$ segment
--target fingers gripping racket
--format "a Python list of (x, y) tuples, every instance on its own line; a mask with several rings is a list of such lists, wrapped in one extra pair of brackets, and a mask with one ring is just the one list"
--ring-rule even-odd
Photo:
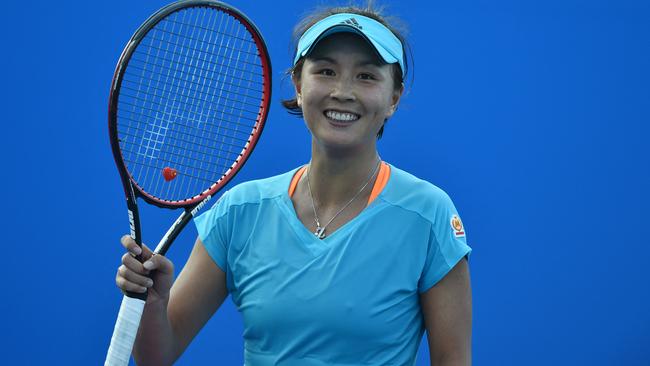
[[(168, 5), (154, 14), (137, 29), (122, 53), (115, 70), (109, 99), (109, 131), (112, 150), (126, 195), (131, 235), (139, 246), (142, 242), (136, 197), (162, 208), (182, 208), (183, 212), (172, 225), (154, 250), (155, 254), (165, 254), (172, 242), (195, 214), (237, 173), (250, 155), (261, 133), (268, 113), (271, 94), (271, 66), (267, 50), (261, 35), (253, 23), (239, 11), (223, 3), (212, 1), (184, 0)], [(126, 293), (121, 306), (108, 352), (105, 365), (128, 365), (147, 294)]]

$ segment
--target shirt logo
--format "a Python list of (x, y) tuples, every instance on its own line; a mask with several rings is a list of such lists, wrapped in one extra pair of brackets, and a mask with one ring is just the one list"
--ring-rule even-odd
[(341, 24), (344, 24), (349, 25), (356, 28), (360, 30), (364, 29), (363, 28), (357, 21), (355, 18), (350, 18), (341, 22)]
[(456, 238), (465, 237), (465, 231), (461, 220), (459, 216), (454, 214), (450, 220), (450, 224), (453, 230), (454, 230), (454, 234)]

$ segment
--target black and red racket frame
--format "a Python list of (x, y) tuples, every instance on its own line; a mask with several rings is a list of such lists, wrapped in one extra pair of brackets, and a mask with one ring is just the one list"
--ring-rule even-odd
[[(271, 64), (267, 48), (260, 32), (250, 19), (235, 8), (220, 2), (208, 0), (185, 0), (170, 4), (162, 8), (147, 19), (136, 31), (127, 44), (118, 61), (112, 81), (109, 99), (108, 118), (109, 135), (113, 156), (120, 175), (125, 193), (129, 217), (131, 236), (140, 247), (142, 243), (140, 222), (136, 199), (140, 197), (149, 203), (159, 207), (172, 209), (185, 208), (183, 212), (165, 235), (154, 253), (164, 255), (174, 240), (197, 211), (203, 207), (212, 197), (215, 193), (225, 186), (237, 173), (249, 157), (261, 134), (269, 112), (271, 96)], [(249, 141), (237, 160), (223, 176), (206, 190), (188, 199), (179, 201), (169, 201), (153, 196), (140, 187), (127, 169), (121, 152), (117, 126), (117, 109), (120, 89), (124, 74), (133, 53), (141, 41), (155, 25), (170, 14), (179, 10), (192, 7), (213, 7), (227, 13), (235, 18), (247, 28), (257, 46), (264, 71), (263, 94), (259, 109), (257, 124), (250, 137)], [(146, 293), (126, 293), (130, 297), (146, 300)]]

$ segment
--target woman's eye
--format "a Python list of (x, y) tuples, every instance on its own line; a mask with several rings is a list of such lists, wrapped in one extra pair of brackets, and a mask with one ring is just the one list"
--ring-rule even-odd
[(321, 74), (327, 76), (332, 76), (334, 75), (334, 71), (330, 69), (323, 69), (318, 72)]
[(360, 75), (359, 73), (359, 78), (363, 80), (373, 80), (374, 78), (375, 77), (371, 74), (365, 73), (361, 73)]

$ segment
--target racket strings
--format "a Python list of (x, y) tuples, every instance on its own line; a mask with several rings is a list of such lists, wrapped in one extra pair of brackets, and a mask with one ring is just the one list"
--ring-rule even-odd
[[(207, 28), (203, 27), (199, 24), (195, 25), (194, 26), (198, 29), (200, 29), (209, 32), (216, 33), (218, 36), (225, 35), (233, 39), (238, 39), (247, 42), (251, 40), (246, 38), (230, 34), (220, 32), (219, 30), (216, 30), (212, 28)], [(184, 24), (178, 22), (174, 19), (172, 18), (168, 18), (167, 21), (171, 23)], [(165, 31), (167, 30), (162, 30)]]
[[(257, 46), (245, 26), (228, 14), (216, 9), (195, 7), (182, 10), (171, 14), (159, 22), (145, 36), (134, 52), (123, 78), (129, 85), (121, 88), (118, 104), (118, 133), (123, 158), (132, 177), (143, 190), (155, 197), (170, 201), (181, 201), (198, 195), (223, 178), (240, 158), (256, 130), (264, 95), (264, 71)], [(176, 178), (169, 182), (165, 181), (161, 173), (166, 166), (178, 170)]]
[[(178, 159), (172, 159), (163, 158), (159, 159), (166, 163), (173, 163), (179, 168), (187, 168), (183, 170), (179, 169), (180, 172), (178, 174), (180, 175), (193, 176), (187, 173), (184, 173), (184, 171), (200, 171), (204, 172), (209, 173), (213, 171), (213, 167), (209, 167), (201, 168), (196, 166), (196, 165), (180, 163), (179, 164)], [(219, 167), (219, 169), (229, 169), (230, 166), (214, 163), (215, 166)], [(134, 154), (138, 154), (137, 152), (126, 149), (122, 151)], [(173, 158), (173, 155), (179, 155), (177, 154), (169, 154), (165, 156), (169, 158), (169, 155)], [(209, 181), (210, 183), (214, 183), (214, 181)], [(200, 177), (201, 180), (205, 178)], [(137, 163), (136, 160), (132, 161)], [(147, 157), (152, 157), (150, 156), (144, 156)]]
[[(200, 181), (204, 182), (204, 184), (205, 186), (205, 183), (212, 184), (216, 182), (209, 181), (199, 176), (196, 176), (185, 173), (178, 173), (178, 176), (183, 176), (194, 179)], [(143, 165), (143, 164), (137, 161), (125, 160), (125, 162), (136, 165)]]
[[(230, 135), (223, 133), (213, 136), (213, 138), (224, 137), (234, 140), (241, 142), (233, 145), (233, 147), (241, 147), (243, 143), (247, 142), (250, 137), (250, 133), (246, 134), (246, 132), (241, 130), (237, 130), (232, 128), (221, 126), (222, 129), (228, 130), (237, 133), (241, 134), (241, 136)], [(138, 122), (137, 120), (124, 116), (118, 114), (118, 118), (123, 118), (129, 121)], [(131, 125), (131, 129), (133, 129), (144, 132), (151, 131), (136, 127), (132, 126)], [(128, 131), (120, 129), (120, 133), (126, 134), (134, 137), (138, 137), (138, 135), (130, 135)], [(181, 135), (187, 135), (191, 137), (195, 136), (194, 134), (190, 134), (184, 131), (180, 132)], [(190, 141), (193, 143), (201, 144), (200, 142)], [(213, 133), (215, 132), (209, 131), (207, 133)], [(201, 145), (204, 146), (210, 146), (208, 145)], [(188, 139), (186, 142), (190, 142)], [(131, 114), (136, 114), (135, 112)], [(227, 144), (227, 142), (222, 142)]]
[[(133, 64), (129, 65), (133, 68), (137, 68), (142, 70), (146, 70), (144, 66), (154, 67), (164, 69), (174, 69), (168, 67), (163, 64), (154, 64), (148, 63), (144, 60), (140, 60), (136, 58), (130, 61), (136, 61), (147, 65), (143, 65), (143, 67), (139, 67)], [(231, 86), (235, 86), (247, 91), (257, 92), (261, 92), (264, 86), (260, 84), (260, 88), (250, 88), (244, 87), (230, 83), (224, 81), (223, 83)], [(238, 80), (239, 82), (243, 81), (251, 83), (258, 82), (255, 80), (238, 78), (231, 75), (230, 80)], [(231, 71), (241, 71), (241, 69), (237, 68), (230, 67)], [(180, 78), (181, 81), (188, 82), (187, 79)], [(188, 83), (197, 84), (196, 82), (190, 81)], [(217, 64), (216, 66), (220, 67), (222, 66)], [(215, 75), (216, 78), (220, 75)], [(162, 61), (167, 61), (165, 60), (159, 60)], [(180, 73), (183, 74), (183, 72)]]
[[(190, 153), (201, 154), (206, 150), (210, 149), (215, 153), (218, 152), (214, 146), (205, 145), (199, 144), (201, 143), (196, 143), (196, 147), (206, 149), (205, 150), (201, 150), (188, 148), (186, 151)], [(135, 138), (139, 136), (127, 132), (119, 131), (122, 135)], [(179, 144), (175, 144), (171, 142), (168, 142), (169, 145), (182, 150), (183, 146)], [(179, 137), (178, 141), (174, 142), (183, 142), (187, 143), (190, 142), (194, 143), (194, 142)], [(241, 144), (236, 145), (232, 144), (232, 146), (237, 148), (241, 147)], [(193, 157), (192, 155), (188, 155), (188, 159), (192, 159)], [(187, 135), (185, 136), (193, 137), (193, 135)], [(157, 157), (152, 155), (151, 158), (155, 158)], [(245, 140), (239, 139), (245, 142), (249, 140)], [(228, 144), (227, 140), (225, 143), (223, 144)], [(201, 162), (200, 160), (197, 162)]]
[[(228, 49), (241, 52), (242, 53), (247, 53), (251, 55), (257, 56), (257, 53), (242, 52), (231, 47), (226, 46), (222, 46), (221, 49)], [(239, 68), (235, 65), (222, 64), (226, 66), (230, 67), (235, 70), (244, 70), (246, 69)], [(151, 36), (151, 41), (163, 41), (163, 39)], [(197, 60), (206, 61), (209, 63), (213, 63), (207, 59), (202, 59), (197, 56)], [(144, 45), (153, 49), (158, 49), (158, 47), (151, 45)], [(170, 54), (175, 55), (179, 55), (183, 56), (182, 53), (171, 52)], [(256, 64), (246, 61), (240, 61), (240, 62), (254, 65)], [(201, 50), (196, 50), (199, 54), (208, 52)], [(183, 49), (184, 48), (188, 48), (179, 43), (179, 48)], [(189, 37), (184, 37), (185, 40), (193, 40), (193, 38)], [(178, 35), (178, 34), (171, 32), (165, 32), (171, 35)], [(256, 74), (261, 76), (261, 73)], [(160, 30), (163, 32), (165, 30)]]
[[(255, 111), (243, 109), (243, 110), (248, 112), (257, 114), (259, 109), (259, 105), (252, 104), (244, 100), (244, 101), (239, 100), (231, 98), (223, 97), (223, 101), (234, 102), (239, 105), (245, 105), (256, 108)], [(202, 99), (190, 96), (182, 93), (178, 93), (177, 97), (182, 97), (197, 101), (206, 103), (210, 102), (214, 100), (215, 95), (210, 95), (210, 99)], [(230, 105), (221, 104), (221, 107), (225, 108), (234, 109), (241, 109), (231, 103)], [(231, 92), (231, 94), (245, 97), (252, 98), (250, 96), (241, 94), (236, 92)], [(150, 96), (161, 98), (163, 97), (152, 92), (151, 91)], [(160, 90), (164, 92), (166, 91), (155, 87), (151, 87), (151, 90)], [(201, 104), (193, 104), (192, 106), (203, 105)], [(137, 89), (129, 88), (134, 91), (138, 91)], [(203, 94), (198, 92), (197, 94)]]
[[(252, 127), (257, 120), (257, 119), (250, 116), (256, 116), (259, 112), (233, 106), (216, 103), (216, 105), (222, 109), (217, 109), (217, 113), (221, 115), (227, 115), (237, 117), (242, 119), (254, 122), (250, 124), (245, 124), (237, 122), (229, 122), (231, 123), (246, 127)], [(140, 101), (148, 104), (145, 106), (138, 106), (137, 104), (126, 102), (122, 103), (125, 105), (142, 107), (143, 109), (167, 115), (176, 115), (172, 113), (158, 110), (155, 106), (164, 106), (157, 102), (138, 97), (132, 97), (136, 101)], [(191, 107), (202, 108), (202, 104), (188, 103), (185, 105), (179, 102), (177, 109), (181, 107)], [(196, 113), (199, 117), (214, 118), (216, 117), (213, 115), (208, 115), (201, 113)], [(239, 111), (240, 114), (225, 111), (226, 108), (231, 111)], [(125, 88), (133, 91), (137, 91), (137, 89), (127, 87)], [(249, 116), (240, 116), (244, 111)], [(151, 93), (152, 96), (158, 96), (154, 93)], [(179, 96), (184, 96), (184, 94), (179, 93)], [(210, 102), (208, 99), (206, 102)], [(175, 108), (173, 106), (169, 108)]]

